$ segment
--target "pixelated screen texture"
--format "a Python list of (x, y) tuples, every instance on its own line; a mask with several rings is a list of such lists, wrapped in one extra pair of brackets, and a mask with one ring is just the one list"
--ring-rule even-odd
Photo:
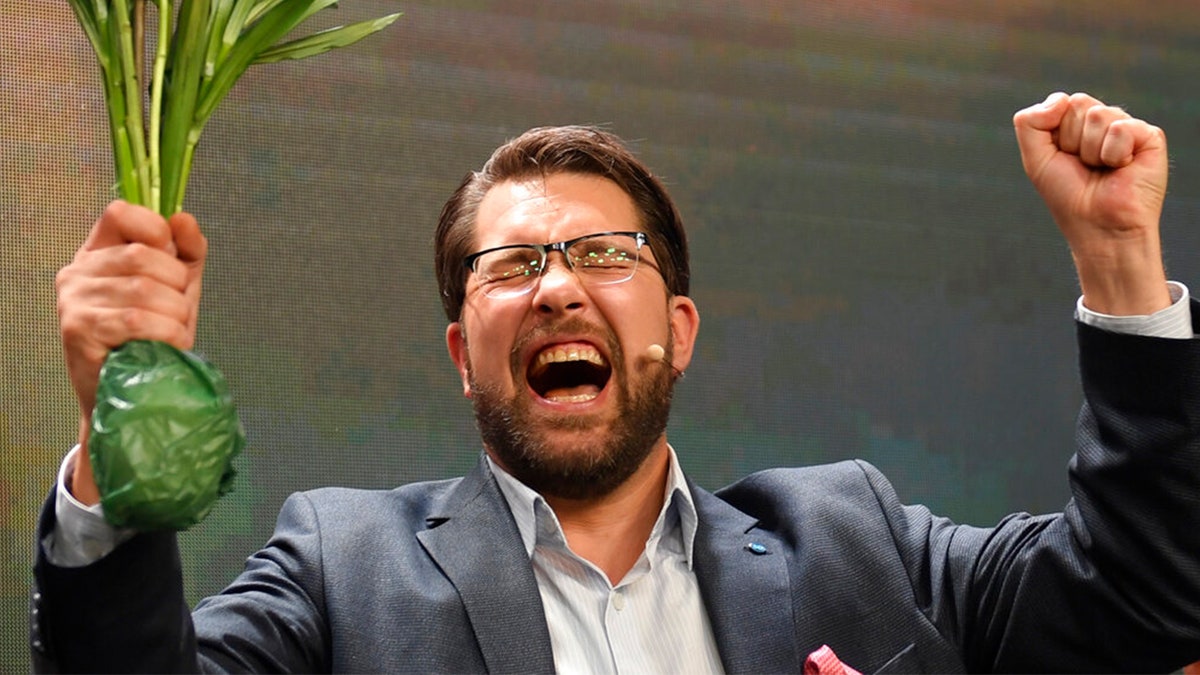
[[(1086, 90), (1167, 128), (1174, 163), (1164, 229), (1171, 276), (1198, 284), (1200, 108), (1200, 11), (1193, 2), (771, 1), (440, 1), (345, 3), (316, 22), (328, 26), (402, 10), (400, 22), (359, 45), (308, 61), (254, 67), (205, 130), (187, 200), (211, 242), (197, 349), (219, 365), (233, 386), (249, 436), (235, 491), (181, 541), (190, 600), (220, 590), (269, 536), (280, 502), (293, 491), (331, 484), (376, 488), (460, 474), (478, 461), (480, 442), (444, 345), (444, 324), (432, 272), (432, 228), (445, 197), (500, 143), (538, 124), (597, 123), (623, 136), (672, 189), (688, 226), (693, 258), (693, 293), (703, 320), (697, 355), (677, 391), (669, 436), (691, 476), (711, 489), (759, 468), (863, 457), (882, 467), (903, 497), (964, 522), (986, 525), (1011, 510), (1057, 511), (1068, 497), (1065, 472), (1079, 400), (1071, 314), (1077, 293), (1069, 253), (1023, 174), (1011, 130), (1011, 113), (1057, 90)], [(77, 409), (60, 357), (53, 281), (114, 191), (105, 115), (94, 58), (65, 1), (13, 0), (0, 4), (0, 370), (0, 482), (6, 550), (0, 593), (0, 671), (28, 671), (25, 630), (34, 520), (76, 431)]]

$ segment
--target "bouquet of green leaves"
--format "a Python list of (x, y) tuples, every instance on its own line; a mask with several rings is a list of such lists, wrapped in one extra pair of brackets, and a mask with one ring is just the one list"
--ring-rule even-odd
[[(181, 210), (191, 165), (203, 127), (242, 74), (253, 64), (304, 58), (354, 43), (394, 22), (398, 13), (294, 38), (292, 34), (309, 16), (337, 4), (332, 0), (68, 0), (99, 60), (120, 197), (168, 216)], [(102, 369), (88, 448), (106, 517), (114, 525), (148, 529), (183, 529), (200, 521), (232, 484), (232, 460), (246, 441), (224, 379), (215, 368), (194, 354), (181, 352), (163, 343), (135, 341), (113, 350)], [(153, 54), (146, 55), (147, 5), (153, 5)]]

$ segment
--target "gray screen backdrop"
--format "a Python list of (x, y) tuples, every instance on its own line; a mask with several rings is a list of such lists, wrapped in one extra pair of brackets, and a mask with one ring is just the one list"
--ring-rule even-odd
[[(441, 205), (467, 170), (479, 166), (494, 146), (534, 125), (597, 122), (626, 138), (671, 187), (691, 233), (694, 295), (703, 319), (697, 358), (679, 388), (669, 435), (687, 470), (704, 486), (716, 487), (757, 468), (861, 457), (880, 465), (904, 498), (966, 522), (986, 525), (1011, 510), (1054, 511), (1063, 505), (1078, 393), (1071, 314), (1077, 293), (1069, 254), (1020, 168), (1010, 115), (1055, 90), (1087, 90), (1167, 129), (1174, 167), (1164, 225), (1170, 274), (1200, 285), (1196, 256), (1200, 218), (1200, 9), (1191, 1), (988, 2), (959, 0), (646, 2), (597, 0), (384, 2), (355, 0), (319, 20), (326, 26), (403, 10), (399, 23), (359, 45), (305, 62), (255, 67), (205, 131), (187, 202), (211, 239), (198, 348), (222, 368), (233, 385), (250, 436), (237, 486), (207, 521), (182, 537), (190, 599), (219, 590), (268, 536), (281, 500), (292, 491), (331, 484), (378, 488), (461, 473), (477, 460), (480, 442), (443, 343), (444, 326), (432, 274), (432, 228)], [(0, 670), (26, 670), (25, 616), (33, 519), (76, 432), (77, 416), (57, 344), (53, 280), (111, 194), (112, 172), (95, 61), (65, 2), (9, 0), (0, 5), (0, 359), (0, 503), (7, 546), (0, 594)]]

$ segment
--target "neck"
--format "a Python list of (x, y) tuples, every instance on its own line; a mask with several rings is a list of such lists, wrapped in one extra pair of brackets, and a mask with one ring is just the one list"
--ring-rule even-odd
[(568, 544), (576, 554), (598, 566), (613, 584), (618, 583), (633, 566), (641, 555), (663, 505), (669, 465), (669, 453), (664, 436), (656, 445), (636, 472), (610, 494), (595, 499), (579, 500), (546, 497), (561, 525)]

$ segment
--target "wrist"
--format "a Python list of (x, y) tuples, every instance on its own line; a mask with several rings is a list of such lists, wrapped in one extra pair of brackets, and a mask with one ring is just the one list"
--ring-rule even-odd
[(1134, 238), (1116, 243), (1110, 242), (1106, 245), (1092, 245), (1088, 247), (1072, 247), (1072, 254), (1078, 274), (1085, 307), (1095, 312), (1116, 316), (1149, 315), (1166, 308), (1172, 304), (1158, 238)]
[(90, 426), (90, 420), (85, 416), (81, 416), (79, 436), (79, 448), (75, 455), (73, 466), (67, 477), (66, 487), (73, 497), (86, 506), (91, 506), (100, 502), (100, 496), (93, 474), (87, 444)]

